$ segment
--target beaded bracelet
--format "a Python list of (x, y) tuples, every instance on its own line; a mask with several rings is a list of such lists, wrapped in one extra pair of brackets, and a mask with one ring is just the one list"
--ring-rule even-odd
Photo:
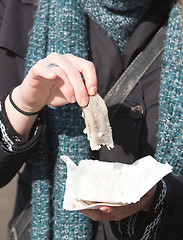
[(12, 90), (11, 91), (9, 95), (9, 98), (10, 102), (12, 105), (16, 110), (24, 115), (31, 116), (39, 114), (40, 111), (36, 112), (26, 112), (19, 108), (14, 102), (12, 98), (12, 93), (14, 89)]

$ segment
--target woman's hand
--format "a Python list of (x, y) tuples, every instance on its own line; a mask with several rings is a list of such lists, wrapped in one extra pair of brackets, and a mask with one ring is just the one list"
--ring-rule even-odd
[[(63, 55), (55, 53), (52, 53), (44, 59), (41, 60), (32, 67), (21, 85), (16, 88), (13, 92), (13, 98), (16, 104), (20, 108), (26, 111), (34, 112), (38, 111), (45, 105), (59, 106), (64, 104), (77, 102), (82, 107), (88, 105), (88, 94), (93, 95), (96, 93), (97, 85), (97, 79), (96, 75), (95, 68), (92, 62), (86, 60), (75, 56), (71, 54), (67, 54)], [(58, 65), (51, 68), (46, 67), (51, 63)], [(85, 83), (81, 76), (81, 72), (84, 75)]]
[[(25, 112), (38, 112), (46, 105), (56, 106), (77, 102), (82, 108), (88, 104), (88, 95), (94, 95), (97, 90), (97, 79), (94, 65), (89, 61), (75, 56), (71, 54), (62, 55), (57, 53), (51, 53), (51, 54), (37, 63), (32, 67), (22, 83), (13, 90), (12, 94), (12, 98), (15, 104), (19, 108)], [(24, 137), (25, 140), (28, 140), (30, 131), (34, 122), (37, 117), (36, 115), (32, 116), (23, 115), (14, 108), (7, 97), (5, 103), (5, 108), (10, 122), (15, 130)], [(53, 63), (59, 66), (53, 66), (50, 68), (47, 66)], [(81, 73), (83, 76), (85, 81), (82, 80)]]
[(149, 211), (149, 210), (151, 206), (152, 202), (156, 189), (156, 184), (154, 187), (141, 198), (141, 200), (134, 204), (130, 204), (125, 206), (114, 207), (106, 206), (99, 206), (101, 207), (97, 210), (91, 210), (93, 209), (85, 210), (81, 210), (83, 213), (94, 221), (96, 221), (117, 220), (115, 221), (121, 220), (138, 212), (139, 211)]

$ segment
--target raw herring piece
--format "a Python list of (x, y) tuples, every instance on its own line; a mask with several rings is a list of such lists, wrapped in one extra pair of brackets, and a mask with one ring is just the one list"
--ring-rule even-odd
[(112, 133), (108, 117), (108, 111), (104, 101), (100, 96), (101, 95), (97, 94), (89, 97), (89, 103), (86, 107), (82, 108), (82, 116), (85, 120), (86, 128), (84, 129), (84, 133), (87, 134), (88, 139), (90, 143), (91, 150), (97, 150), (101, 148), (101, 145), (106, 145), (108, 149), (113, 148), (114, 146), (113, 142)]

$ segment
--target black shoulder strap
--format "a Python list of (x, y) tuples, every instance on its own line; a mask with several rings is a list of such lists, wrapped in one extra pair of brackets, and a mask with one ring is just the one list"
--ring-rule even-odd
[(162, 52), (164, 48), (164, 40), (166, 35), (165, 30), (166, 32), (166, 27), (163, 27), (159, 29), (159, 30), (145, 48), (133, 61), (125, 71), (119, 78), (112, 88), (109, 91), (106, 95), (105, 94), (104, 100), (109, 110), (109, 118), (112, 119), (115, 114), (120, 106), (124, 101), (138, 82), (154, 61)]

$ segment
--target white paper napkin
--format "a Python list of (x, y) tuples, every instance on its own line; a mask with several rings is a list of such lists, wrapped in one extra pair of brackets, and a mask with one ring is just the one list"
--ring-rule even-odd
[(64, 197), (63, 208), (70, 210), (93, 209), (97, 209), (101, 205), (110, 205), (115, 206), (124, 205), (137, 202), (145, 194), (159, 181), (166, 175), (171, 172), (172, 168), (168, 163), (163, 164), (156, 161), (153, 157), (149, 156), (142, 158), (130, 165), (121, 163), (105, 162), (94, 160), (81, 160), (78, 166), (67, 156), (61, 156), (61, 159), (67, 164), (67, 176), (65, 193)]

